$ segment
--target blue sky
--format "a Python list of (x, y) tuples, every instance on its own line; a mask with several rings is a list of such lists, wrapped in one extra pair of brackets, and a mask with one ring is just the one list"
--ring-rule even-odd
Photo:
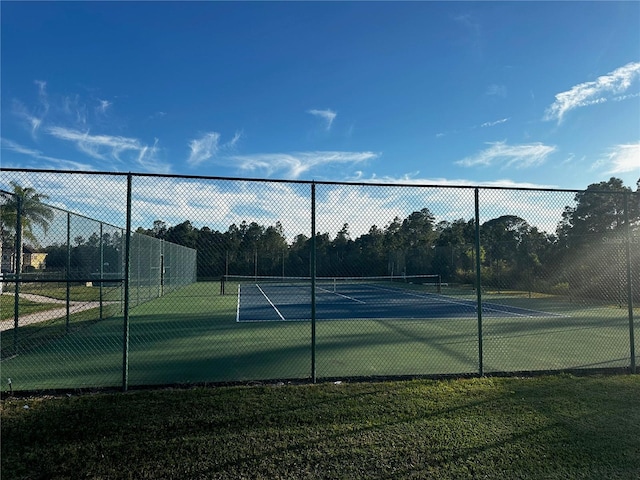
[(237, 177), (430, 184), (542, 186), (580, 189), (615, 175), (633, 188), (640, 177), (640, 2), (317, 2), (103, 2), (1, 2), (1, 163), (5, 167), (144, 172)]

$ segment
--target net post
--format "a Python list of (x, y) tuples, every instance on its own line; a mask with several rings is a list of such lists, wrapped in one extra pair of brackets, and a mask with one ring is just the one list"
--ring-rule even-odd
[(225, 295), (225, 286), (226, 276), (224, 275), (221, 276), (220, 285), (220, 295)]
[(442, 285), (441, 276), (442, 275), (438, 274), (437, 281), (437, 293), (440, 294), (442, 293)]

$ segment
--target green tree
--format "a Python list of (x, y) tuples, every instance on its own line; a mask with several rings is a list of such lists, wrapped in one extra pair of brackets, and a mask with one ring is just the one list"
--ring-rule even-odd
[[(604, 236), (618, 233), (624, 225), (625, 219), (625, 195), (629, 195), (633, 192), (630, 187), (625, 187), (621, 179), (613, 177), (607, 181), (589, 185), (586, 190), (575, 195), (575, 207), (565, 207), (558, 229), (558, 237), (568, 245), (579, 246), (594, 240), (600, 242)], [(629, 219), (631, 223), (637, 223), (640, 216), (640, 209), (637, 201), (629, 200)]]
[[(21, 201), (21, 229), (22, 245), (18, 246), (21, 252), (24, 244), (28, 241), (35, 247), (39, 247), (39, 243), (34, 231), (34, 227), (40, 227), (46, 235), (49, 226), (54, 217), (54, 213), (52, 209), (42, 202), (49, 198), (46, 194), (38, 193), (33, 187), (23, 187), (13, 180), (10, 184), (13, 188), (13, 192), (0, 192), (3, 200), (2, 209), (0, 215), (0, 219), (2, 224), (0, 228), (2, 232), (17, 234), (16, 230), (18, 210), (18, 201)], [(0, 239), (0, 250), (2, 247), (2, 241), (5, 239)]]
[[(575, 206), (566, 206), (557, 229), (558, 243), (558, 262), (573, 295), (583, 298), (604, 298), (613, 300), (623, 292), (624, 276), (620, 273), (624, 271), (627, 218), (633, 232), (640, 224), (640, 203), (638, 199), (639, 192), (632, 192), (631, 188), (625, 187), (622, 180), (613, 177), (606, 181), (592, 184), (584, 191), (575, 194)], [(632, 263), (637, 257), (637, 249), (632, 248)]]

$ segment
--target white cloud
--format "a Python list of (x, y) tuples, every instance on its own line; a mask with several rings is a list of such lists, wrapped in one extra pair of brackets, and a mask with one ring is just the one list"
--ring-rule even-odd
[(126, 161), (120, 157), (128, 152), (133, 155), (125, 160), (134, 162), (146, 171), (151, 171), (157, 173), (168, 173), (170, 169), (168, 165), (158, 161), (157, 156), (158, 151), (157, 144), (157, 138), (152, 148), (134, 138), (106, 135), (92, 135), (88, 133), (63, 127), (49, 127), (46, 132), (59, 139), (74, 143), (79, 150), (96, 159), (103, 160), (114, 159), (119, 162)]
[(46, 81), (36, 80), (34, 82), (38, 88), (38, 102), (36, 106), (31, 109), (26, 108), (20, 101), (14, 99), (12, 103), (12, 113), (26, 122), (27, 127), (30, 132), (32, 137), (36, 137), (37, 133), (49, 111), (50, 106), (46, 89)]
[(106, 100), (98, 100), (98, 105), (96, 108), (97, 113), (105, 115), (107, 111), (112, 105), (112, 103)]
[(622, 101), (634, 98), (636, 98), (640, 97), (640, 93), (632, 93), (634, 94), (630, 94), (613, 97), (612, 101)]
[(224, 145), (225, 148), (234, 149), (237, 144), (241, 138), (243, 134), (242, 132), (238, 131), (237, 131), (231, 141)]
[[(8, 150), (15, 153), (28, 156), (39, 161), (32, 167), (37, 168), (44, 168), (48, 167), (56, 169), (86, 170), (94, 170), (91, 166), (87, 164), (69, 160), (52, 157), (45, 155), (39, 150), (28, 148), (7, 139), (1, 138), (1, 143), (2, 149)], [(7, 156), (3, 154), (2, 162), (5, 167), (9, 166), (8, 164)], [(23, 160), (14, 167), (23, 168), (27, 168)], [(47, 166), (43, 165), (42, 160), (51, 163)]]
[(190, 166), (196, 166), (207, 160), (217, 157), (218, 152), (233, 151), (242, 136), (242, 132), (238, 131), (228, 143), (220, 144), (221, 135), (217, 132), (211, 132), (204, 134), (200, 139), (194, 139), (189, 142), (190, 154), (187, 161)]
[(270, 176), (276, 172), (282, 172), (286, 178), (295, 179), (299, 178), (302, 174), (320, 166), (339, 163), (355, 164), (378, 158), (379, 154), (372, 152), (352, 152), (330, 151), (316, 151), (312, 152), (301, 152), (247, 155), (243, 156), (234, 156), (230, 158), (237, 162), (240, 169), (248, 171), (262, 171), (265, 175)]
[(514, 166), (518, 168), (522, 168), (534, 166), (544, 163), (549, 155), (556, 151), (557, 147), (545, 145), (539, 142), (530, 144), (514, 145), (509, 145), (504, 142), (498, 142), (488, 143), (490, 147), (474, 155), (461, 160), (455, 163), (464, 166), (489, 166), (501, 163), (506, 167)]
[(41, 125), (43, 120), (43, 116), (38, 117), (30, 112), (20, 101), (14, 100), (12, 103), (12, 111), (14, 115), (21, 119), (26, 123), (26, 126), (34, 139)]
[(623, 99), (624, 95), (622, 95), (640, 75), (640, 62), (632, 62), (613, 71), (608, 74), (599, 77), (594, 81), (586, 82), (573, 86), (570, 90), (559, 93), (555, 95), (555, 102), (545, 110), (544, 120), (557, 120), (559, 125), (567, 112), (580, 107), (606, 102), (612, 95), (616, 95), (616, 99)]
[(60, 108), (64, 115), (74, 124), (80, 128), (85, 128), (88, 122), (88, 118), (89, 116), (87, 106), (82, 101), (78, 95), (71, 96), (66, 96), (62, 98)]
[(640, 142), (633, 144), (624, 144), (614, 146), (604, 157), (602, 162), (608, 166), (607, 174), (617, 174), (631, 172), (635, 172), (640, 173)]
[(483, 30), (482, 26), (478, 20), (476, 20), (476, 16), (470, 13), (466, 13), (454, 17), (455, 22), (456, 22), (463, 27), (463, 32), (459, 37), (461, 42), (468, 44), (470, 47), (472, 52), (477, 60), (481, 60), (483, 57)]
[(168, 113), (161, 111), (159, 111), (153, 114), (148, 117), (149, 120), (157, 119), (165, 117), (167, 114)]
[(505, 85), (493, 84), (486, 88), (487, 89), (485, 93), (485, 95), (490, 96), (496, 96), (504, 98), (506, 98), (507, 94), (507, 88)]
[(491, 122), (486, 122), (480, 125), (482, 127), (489, 127), (493, 126), (507, 122), (510, 118), (504, 118), (499, 120)]
[(75, 143), (80, 150), (97, 159), (105, 159), (104, 149), (110, 150), (113, 158), (120, 160), (119, 156), (121, 152), (131, 150), (140, 152), (145, 147), (136, 139), (118, 136), (102, 135), (92, 135), (88, 132), (83, 132), (76, 130), (63, 127), (58, 127), (54, 126), (47, 129), (47, 133), (59, 139), (69, 141)]
[(189, 142), (190, 154), (187, 161), (189, 165), (196, 166), (213, 157), (218, 152), (218, 143), (220, 138), (220, 134), (216, 132), (211, 132), (206, 134), (199, 139), (194, 139)]
[(325, 127), (327, 131), (331, 129), (332, 124), (334, 120), (337, 115), (337, 113), (329, 109), (323, 110), (312, 109), (307, 112), (321, 118), (327, 123)]
[(538, 184), (527, 182), (518, 182), (508, 179), (501, 179), (490, 181), (478, 181), (466, 179), (454, 179), (438, 178), (418, 177), (419, 172), (415, 172), (398, 177), (384, 176), (378, 176), (374, 175), (367, 179), (361, 175), (351, 180), (366, 183), (377, 183), (422, 186), (436, 186), (459, 187), (475, 187), (479, 186), (490, 187), (515, 188), (545, 188), (549, 189), (558, 188), (558, 185), (544, 184)]

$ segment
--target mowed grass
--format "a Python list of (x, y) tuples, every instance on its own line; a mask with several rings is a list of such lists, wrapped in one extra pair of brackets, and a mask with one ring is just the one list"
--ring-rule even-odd
[[(161, 385), (281, 379), (310, 379), (315, 365), (317, 378), (478, 374), (480, 365), (477, 318), (371, 319), (318, 321), (316, 327), (315, 364), (312, 357), (311, 322), (236, 322), (237, 295), (219, 295), (219, 284), (201, 282), (132, 308), (129, 329), (127, 381), (129, 385)], [(515, 316), (508, 318), (493, 317), (487, 312), (483, 320), (483, 369), (485, 373), (539, 370), (569, 370), (587, 368), (626, 368), (630, 359), (627, 311), (604, 305), (570, 304), (566, 299), (550, 296), (529, 299), (525, 295), (486, 296), (486, 300), (558, 314), (550, 317)], [(7, 392), (10, 377), (14, 391), (70, 388), (117, 387), (123, 383), (123, 319), (117, 311), (115, 316), (103, 320), (78, 323), (79, 327), (67, 334), (59, 321), (50, 326), (55, 335), (3, 361), (0, 388)], [(3, 351), (10, 351), (11, 336), (3, 336)], [(26, 331), (47, 333), (42, 324)]]
[[(19, 315), (27, 315), (38, 312), (61, 308), (61, 304), (40, 303), (21, 298), (19, 298)], [(0, 296), (0, 320), (14, 319), (15, 311), (15, 296), (12, 294), (4, 294)]]
[[(66, 300), (67, 296), (67, 288), (63, 281), (58, 284), (39, 283), (26, 283), (20, 288), (20, 292), (34, 294), (61, 300)], [(70, 301), (100, 301), (100, 288), (96, 286), (89, 287), (82, 285), (70, 285), (69, 292)], [(121, 301), (121, 287), (115, 287), (111, 286), (102, 288), (102, 297), (103, 301)]]
[(108, 478), (113, 479), (242, 479), (412, 479), (517, 479), (628, 479), (640, 477), (640, 410), (635, 407), (640, 396), (640, 376), (585, 376), (558, 375), (527, 378), (495, 378), (303, 385), (270, 385), (136, 391), (127, 393), (103, 393), (40, 398), (10, 398), (2, 402), (1, 478), (24, 479)]

